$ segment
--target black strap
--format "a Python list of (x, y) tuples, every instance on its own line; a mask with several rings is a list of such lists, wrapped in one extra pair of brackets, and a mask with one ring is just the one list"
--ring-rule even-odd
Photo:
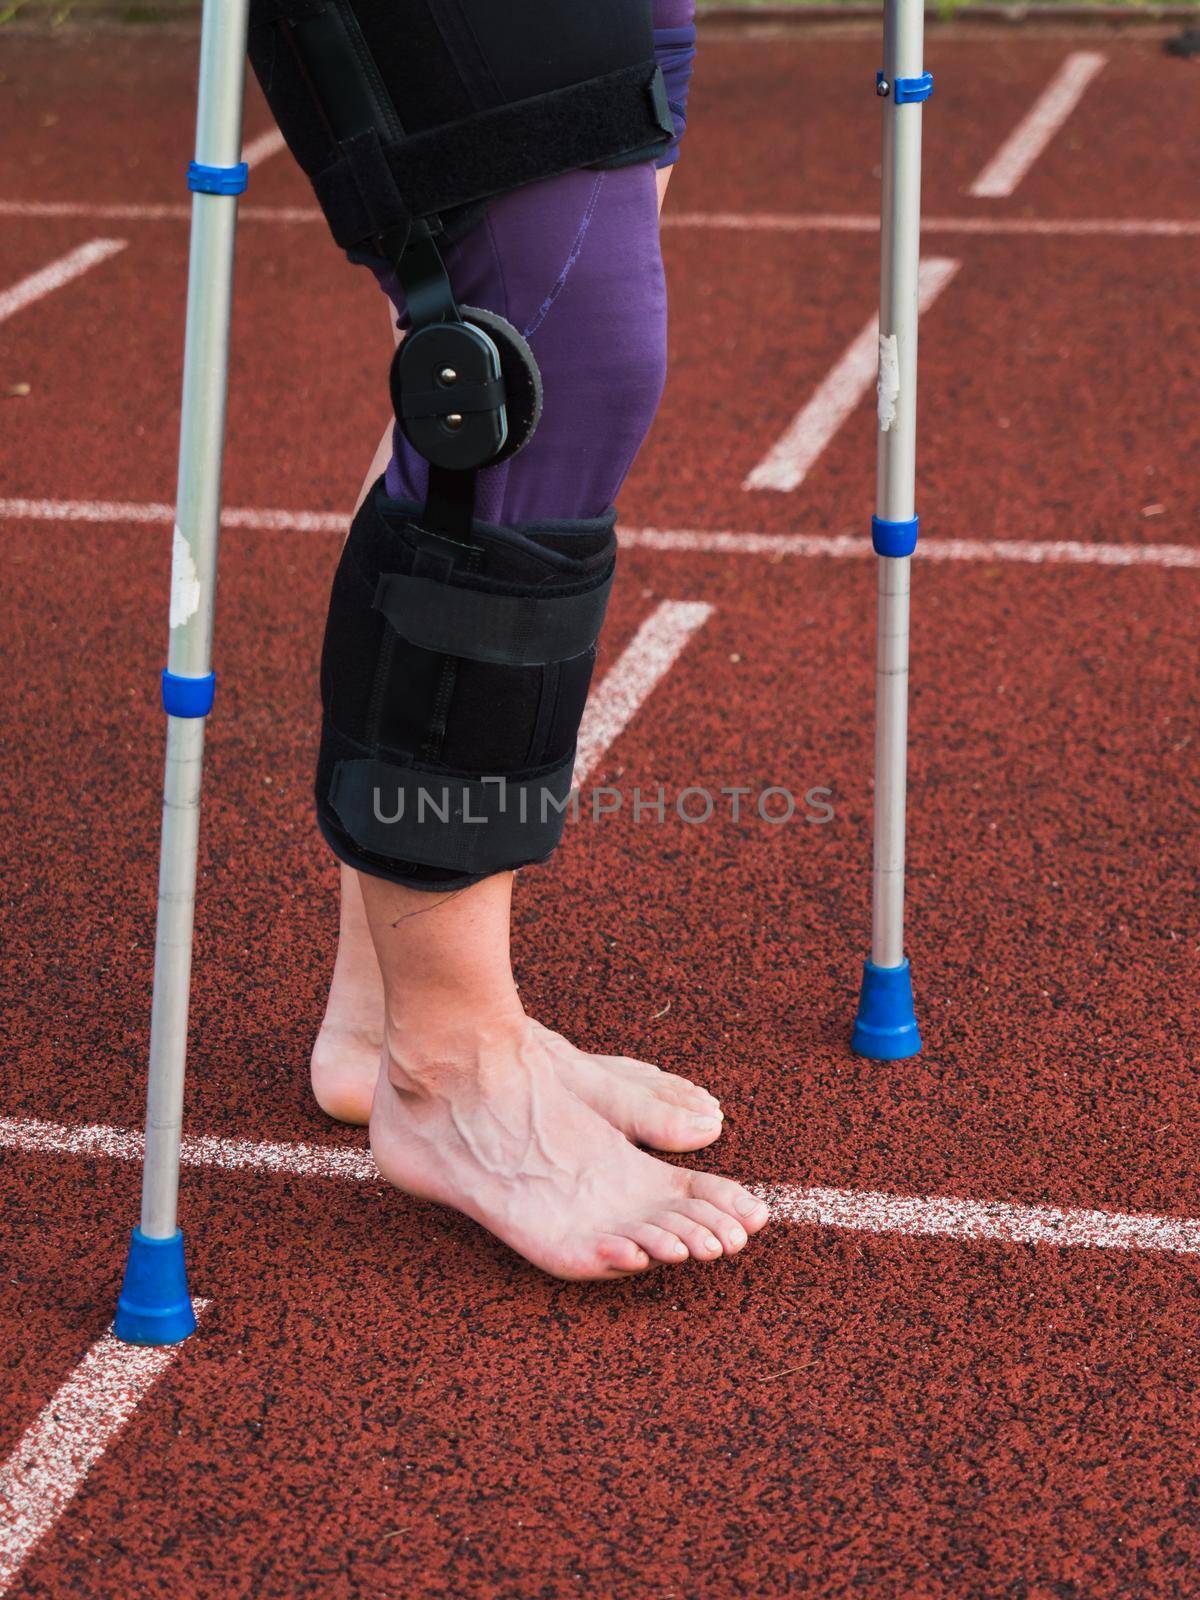
[(468, 541), (472, 531), (476, 472), (452, 470), (429, 463), (428, 488), (422, 516), (423, 523), (432, 530), (459, 541)]
[(334, 769), (329, 801), (348, 835), (360, 849), (385, 859), (439, 867), (451, 872), (490, 874), (547, 857), (560, 841), (569, 807), (575, 752), (564, 763), (544, 775), (520, 780), (461, 777), (371, 758), (343, 760)]
[(419, 391), (403, 390), (402, 395), (402, 412), (405, 417), (435, 417), (457, 412), (463, 414), (495, 410), (506, 401), (506, 389), (503, 377), (479, 384), (454, 383), (452, 387), (442, 387)]
[(386, 216), (386, 191), (377, 167), (377, 152), (365, 135), (343, 144), (341, 157), (312, 179), (337, 243), (347, 249), (375, 239), (393, 227), (406, 227), (413, 217), (426, 217), (647, 146), (664, 146), (674, 133), (660, 69), (650, 61), (523, 100), (483, 111), (474, 116), (379, 146), (398, 195), (394, 217)]
[(379, 576), (374, 605), (402, 638), (421, 648), (471, 660), (511, 666), (537, 666), (575, 658), (591, 648), (600, 633), (613, 580), (612, 571), (602, 583), (580, 594), (500, 594), (457, 586), (410, 573), (384, 573)]

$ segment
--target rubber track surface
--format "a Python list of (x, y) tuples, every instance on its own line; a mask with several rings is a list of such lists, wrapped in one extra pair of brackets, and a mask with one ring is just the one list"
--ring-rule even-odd
[[(664, 1600), (1192, 1596), (1200, 1553), (1200, 1300), (1192, 1257), (906, 1238), (775, 1225), (738, 1260), (594, 1290), (547, 1282), (465, 1222), (370, 1183), (188, 1170), (183, 1195), (194, 1291), (212, 1300), (204, 1325), (100, 1462), (10, 1591), (23, 1600), (126, 1596)], [(873, 572), (869, 561), (630, 551), (614, 597), (601, 675), (661, 600), (706, 600), (714, 612), (592, 776), (595, 783), (828, 787), (837, 814), (829, 826), (581, 821), (553, 865), (521, 881), (518, 972), (531, 1008), (590, 1047), (638, 1053), (708, 1082), (728, 1107), (728, 1133), (702, 1162), (750, 1180), (1200, 1215), (1197, 977), (1197, 571), (1164, 567), (918, 561), (914, 576), (909, 942), (928, 1047), (917, 1062), (873, 1068), (846, 1044), (868, 918)], [(0, 677), (5, 934), (0, 1115), (135, 1128), (142, 1118), (162, 736), (156, 704), (170, 529), (7, 516), (0, 527), (7, 671)], [(963, 236), (930, 234), (924, 252), (963, 263), (922, 324), (921, 509), (925, 537), (1196, 545), (1196, 238)], [(333, 961), (335, 877), (310, 821), (316, 659), (337, 535), (233, 531), (224, 538), (205, 807), (188, 1104), (189, 1132), (362, 1147), (310, 1103), (305, 1063)], [(668, 396), (621, 506), (628, 527), (864, 534), (872, 505), (873, 417), (861, 405), (792, 495), (740, 487), (873, 310), (878, 260), (869, 233), (668, 228), (673, 364)], [(936, 216), (1195, 219), (1196, 71), (1149, 40), (1005, 36), (934, 41), (925, 205)], [(1, 399), (4, 498), (166, 502), (173, 490), (187, 241), (184, 221), (24, 215), (0, 215), (0, 291), (96, 236), (127, 240), (122, 252), (0, 326)], [(318, 225), (247, 219), (240, 232), (225, 503), (329, 512), (349, 505), (386, 415), (387, 336), (375, 287), (344, 265)], [(872, 39), (790, 36), (705, 49), (672, 213), (871, 213), (879, 204)], [(5, 38), (0, 201), (179, 204), (191, 133), (194, 40), (127, 33)], [(106, 1325), (137, 1200), (137, 1165), (0, 1149), (0, 1460)], [(1106, 69), (1010, 201), (971, 201), (968, 184), (1075, 44), (1107, 54)], [(309, 207), (303, 179), (278, 155), (254, 175), (248, 205)], [(269, 125), (255, 90), (246, 135)]]

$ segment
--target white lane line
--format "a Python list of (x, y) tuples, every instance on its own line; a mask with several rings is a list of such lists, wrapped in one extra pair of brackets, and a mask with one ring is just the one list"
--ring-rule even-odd
[(1078, 51), (1068, 55), (1047, 87), (971, 185), (968, 193), (979, 198), (1001, 198), (1010, 196), (1079, 103), (1089, 84), (1106, 63), (1106, 57), (1098, 52)]
[[(859, 333), (773, 447), (746, 478), (742, 489), (788, 491), (796, 490), (848, 417), (859, 407), (876, 380), (879, 357), (879, 328), (877, 312)], [(956, 260), (933, 258), (920, 261), (918, 280), (918, 308), (922, 315), (956, 274), (961, 264)]]
[[(1200, 568), (1200, 546), (1165, 544), (1138, 545), (1075, 541), (974, 540), (923, 536), (918, 548), (918, 560), (996, 563), (1091, 565), (1119, 567)], [(804, 557), (860, 558), (874, 555), (870, 539), (847, 535), (834, 536), (703, 530), (639, 529), (620, 530), (625, 546), (665, 552), (760, 556), (777, 559), (789, 556)]]
[[(365, 1180), (379, 1177), (369, 1151), (356, 1147), (311, 1147), (297, 1143), (275, 1144), (207, 1136), (184, 1136), (180, 1158), (186, 1166), (288, 1173), (314, 1177)], [(71, 1128), (31, 1119), (0, 1118), (0, 1147), (33, 1153), (102, 1157), (140, 1162), (145, 1142), (142, 1133), (98, 1125)]]
[(579, 731), (573, 783), (578, 788), (623, 731), (656, 686), (670, 670), (694, 634), (710, 616), (714, 608), (706, 603), (663, 601), (645, 621), (589, 699)]
[(125, 248), (126, 241), (100, 238), (90, 241), (23, 279), (8, 290), (0, 292), (0, 322), (74, 280), (92, 268)]
[[(27, 1558), (67, 1508), (94, 1466), (183, 1347), (137, 1347), (120, 1342), (108, 1331), (90, 1349), (27, 1430), (0, 1469), (0, 1596), (6, 1594)], [(198, 1317), (208, 1303), (199, 1299), (193, 1303)]]
[[(905, 1195), (782, 1184), (756, 1188), (770, 1202), (777, 1220), (794, 1224), (903, 1235), (1193, 1254), (1200, 1253), (1200, 1218), (1082, 1209), (933, 1195)], [(184, 1140), (183, 1159), (189, 1165), (351, 1181), (382, 1181), (366, 1149), (332, 1146), (316, 1147), (295, 1143), (265, 1143), (200, 1136)], [(138, 1160), (143, 1150), (140, 1133), (103, 1126), (69, 1127), (28, 1119), (0, 1118), (0, 1145), (28, 1153)]]
[[(968, 235), (1089, 237), (1093, 236), (1174, 238), (1200, 235), (1200, 220), (1155, 218), (1042, 218), (922, 216), (922, 234), (947, 233)], [(661, 219), (663, 228), (745, 232), (824, 232), (877, 233), (880, 226), (878, 214), (828, 213), (789, 213), (669, 212)], [(189, 222), (190, 207), (176, 203), (139, 204), (135, 203), (47, 202), (0, 200), (0, 216), (54, 219), (77, 218), (106, 221)], [(239, 204), (238, 223), (315, 224), (323, 222), (323, 214), (316, 207), (276, 207)]]
[[(174, 509), (166, 503), (56, 500), (11, 498), (0, 500), (0, 516), (18, 519), (105, 523), (162, 524), (173, 525)], [(222, 512), (221, 523), (224, 528), (246, 528), (266, 531), (345, 534), (351, 520), (350, 513), (313, 513), (275, 509), (227, 508)]]
[[(1075, 541), (976, 540), (926, 536), (918, 547), (921, 560), (997, 563), (1092, 565), (1116, 567), (1159, 567), (1193, 569), (1200, 567), (1200, 546), (1168, 544), (1129, 544)], [(624, 546), (668, 553), (811, 558), (859, 559), (873, 555), (870, 539), (852, 535), (773, 534), (747, 530), (633, 528), (621, 526), (619, 532)], [(172, 526), (174, 510), (165, 503), (78, 501), (0, 497), (0, 519)], [(349, 513), (308, 512), (279, 509), (230, 508), (222, 513), (223, 528), (343, 535), (349, 523)]]
[(1185, 1254), (1200, 1254), (1200, 1219), (970, 1200), (940, 1196), (913, 1196), (819, 1188), (804, 1189), (785, 1185), (761, 1190), (777, 1219), (797, 1224), (908, 1236), (940, 1236), (971, 1241), (994, 1241), (1074, 1247), (1161, 1251)]
[[(921, 234), (948, 233), (971, 235), (1017, 235), (1083, 237), (1098, 236), (1129, 236), (1190, 237), (1200, 234), (1200, 221), (1169, 219), (1074, 218), (1070, 219), (953, 217), (922, 216)], [(665, 228), (707, 229), (740, 232), (823, 232), (877, 233), (881, 224), (876, 214), (676, 213), (663, 215), (661, 225)]]
[(271, 128), (244, 145), (240, 159), (254, 169), (285, 148), (285, 141), (281, 132), (275, 128)]
[[(113, 203), (0, 201), (0, 216), (9, 216), (50, 219), (69, 218), (86, 218), (97, 220), (190, 222), (191, 206), (177, 202), (163, 203)], [(279, 223), (317, 223), (323, 221), (323, 213), (316, 207), (266, 207), (238, 203), (238, 224), (248, 221)]]

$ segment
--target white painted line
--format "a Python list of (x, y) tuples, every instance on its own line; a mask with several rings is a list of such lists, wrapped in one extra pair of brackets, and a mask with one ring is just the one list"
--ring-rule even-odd
[[(174, 509), (166, 503), (15, 499), (0, 499), (0, 517), (71, 522), (154, 524), (174, 525)], [(222, 512), (221, 525), (225, 528), (249, 528), (267, 531), (346, 534), (351, 518), (350, 513), (316, 513), (281, 510), (228, 508)]]
[(968, 193), (979, 198), (1000, 198), (1010, 196), (1079, 103), (1089, 84), (1105, 65), (1107, 57), (1097, 52), (1080, 50), (1067, 56), (1053, 79), (972, 184)]
[[(1200, 1218), (1068, 1208), (943, 1196), (916, 1196), (782, 1184), (757, 1187), (781, 1222), (877, 1233), (1096, 1248), (1200, 1254)], [(184, 1140), (183, 1159), (189, 1165), (331, 1179), (382, 1182), (367, 1149), (331, 1146), (315, 1147), (297, 1143), (267, 1143), (203, 1137)], [(140, 1133), (102, 1126), (72, 1128), (28, 1119), (0, 1118), (0, 1145), (28, 1153), (138, 1160), (143, 1150)]]
[[(921, 560), (997, 563), (1090, 565), (1124, 567), (1200, 568), (1200, 546), (1168, 544), (1130, 544), (1074, 541), (977, 540), (924, 536), (918, 550)], [(859, 559), (873, 555), (870, 540), (861, 536), (785, 534), (709, 529), (619, 528), (622, 545), (665, 553), (810, 558)], [(172, 526), (175, 514), (168, 504), (10, 498), (0, 500), (0, 519)], [(291, 511), (282, 509), (230, 508), (222, 513), (223, 528), (343, 535), (350, 522), (349, 513)]]
[(253, 169), (259, 166), (286, 147), (282, 133), (277, 128), (271, 128), (244, 145), (240, 159)]
[[(1089, 565), (1124, 567), (1200, 568), (1200, 546), (1165, 544), (1117, 544), (1063, 540), (1053, 541), (983, 540), (922, 537), (916, 560), (996, 563)], [(777, 560), (786, 557), (864, 558), (874, 554), (870, 539), (848, 535), (775, 534), (713, 530), (670, 530), (644, 528), (620, 530), (624, 546), (673, 553), (762, 556)]]
[[(956, 217), (922, 216), (921, 234), (944, 233), (971, 235), (1011, 235), (1085, 237), (1097, 236), (1132, 237), (1188, 237), (1200, 235), (1200, 220), (1081, 218), (1072, 219)], [(824, 232), (877, 233), (881, 224), (877, 214), (691, 213), (675, 213), (662, 216), (661, 227), (740, 232)]]
[[(879, 360), (879, 328), (877, 312), (860, 332), (777, 442), (743, 482), (744, 490), (796, 490), (847, 418), (859, 407), (876, 380)], [(920, 261), (918, 281), (918, 308), (923, 314), (960, 269), (959, 261), (934, 258)]]
[[(0, 201), (0, 216), (8, 216), (53, 219), (68, 218), (149, 222), (162, 221), (188, 223), (191, 217), (191, 205), (181, 203), (116, 203)], [(275, 223), (318, 223), (323, 221), (323, 213), (316, 207), (263, 207), (238, 203), (238, 224), (248, 221)]]
[[(281, 1172), (312, 1177), (369, 1180), (379, 1176), (369, 1151), (356, 1147), (314, 1147), (291, 1143), (279, 1145), (207, 1136), (184, 1137), (180, 1157), (184, 1165), (268, 1173)], [(100, 1125), (71, 1128), (30, 1119), (0, 1118), (0, 1147), (32, 1153), (99, 1157), (140, 1162), (144, 1154), (143, 1134)]]
[[(1200, 220), (1153, 218), (1042, 218), (922, 216), (922, 234), (945, 233), (969, 235), (1090, 237), (1094, 236), (1174, 238), (1200, 236)], [(878, 214), (669, 212), (660, 219), (663, 228), (744, 232), (824, 232), (877, 233), (880, 225)], [(102, 221), (189, 222), (190, 206), (177, 203), (139, 204), (135, 203), (47, 202), (0, 200), (0, 216), (53, 219), (80, 218)], [(286, 225), (323, 223), (323, 214), (315, 207), (273, 207), (239, 203), (238, 224), (248, 222)]]
[[(94, 1344), (18, 1442), (8, 1459), (0, 1467), (0, 1596), (6, 1594), (29, 1555), (65, 1511), (94, 1466), (177, 1355), (183, 1346), (141, 1347), (120, 1343), (109, 1331)], [(208, 1302), (193, 1302), (199, 1316)]]
[(92, 268), (125, 248), (126, 241), (100, 238), (90, 241), (22, 280), (11, 288), (0, 293), (0, 322), (74, 280)]
[(694, 634), (710, 616), (713, 608), (705, 603), (663, 601), (645, 621), (589, 699), (579, 731), (573, 786), (581, 787), (593, 769), (623, 731), (656, 686), (670, 670)]
[(970, 1200), (939, 1196), (912, 1196), (818, 1188), (805, 1189), (786, 1185), (760, 1190), (779, 1221), (876, 1233), (1074, 1247), (1161, 1251), (1186, 1254), (1200, 1253), (1200, 1219)]

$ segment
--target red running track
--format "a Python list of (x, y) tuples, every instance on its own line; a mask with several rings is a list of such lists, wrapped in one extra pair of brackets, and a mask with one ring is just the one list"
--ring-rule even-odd
[[(553, 865), (522, 880), (518, 976), (538, 1013), (594, 1048), (631, 1050), (707, 1081), (729, 1110), (728, 1132), (704, 1163), (756, 1182), (1197, 1217), (1197, 597), (1196, 389), (1195, 72), (1148, 35), (935, 34), (924, 254), (961, 263), (922, 323), (921, 507), (927, 541), (982, 540), (971, 559), (920, 561), (915, 574), (909, 937), (927, 1046), (919, 1061), (880, 1069), (846, 1046), (867, 919), (872, 570), (867, 558), (649, 549), (644, 529), (862, 536), (872, 502), (872, 407), (863, 399), (790, 494), (741, 486), (871, 316), (877, 263), (871, 235), (794, 219), (869, 216), (878, 204), (873, 35), (818, 31), (705, 41), (689, 142), (670, 197), (672, 380), (622, 507), (629, 540), (600, 676), (665, 600), (713, 608), (592, 774), (594, 783), (830, 788), (836, 817), (826, 826), (579, 824)], [(11, 1596), (546, 1598), (1023, 1597), (1193, 1596), (1200, 1545), (1200, 1362), (1191, 1256), (775, 1225), (738, 1260), (595, 1290), (547, 1282), (466, 1223), (367, 1181), (199, 1167), (185, 1173), (184, 1217), (205, 1318), (11, 1576)], [(167, 502), (172, 494), (186, 250), (181, 217), (99, 216), (100, 206), (178, 206), (190, 135), (194, 40), (128, 32), (5, 37), (10, 135), (0, 156), (0, 294), (95, 238), (125, 240), (120, 252), (0, 322), (3, 422), (5, 940), (0, 1118), (136, 1129), (142, 1113), (161, 751), (156, 695), (169, 552), (161, 523), (84, 520), (47, 502)], [(225, 536), (218, 624), (219, 711), (210, 732), (188, 1107), (188, 1132), (362, 1150), (311, 1105), (304, 1067), (333, 955), (334, 875), (309, 821), (316, 655), (337, 534), (254, 528)], [(311, 203), (283, 155), (256, 171), (240, 236), (226, 504), (331, 513), (348, 506), (386, 414), (386, 333), (374, 286), (345, 267), (317, 224), (262, 215)], [(133, 1162), (34, 1150), (15, 1135), (0, 1152), (0, 1463), (106, 1328), (139, 1184)], [(969, 185), (1071, 50), (1100, 50), (1106, 66), (1009, 200), (972, 200)], [(968, 232), (952, 223), (1169, 222), (1191, 232)], [(1084, 559), (1014, 562), (989, 541), (1066, 541)], [(712, 216), (792, 218), (791, 226), (711, 226)], [(268, 125), (255, 94), (247, 136)]]

